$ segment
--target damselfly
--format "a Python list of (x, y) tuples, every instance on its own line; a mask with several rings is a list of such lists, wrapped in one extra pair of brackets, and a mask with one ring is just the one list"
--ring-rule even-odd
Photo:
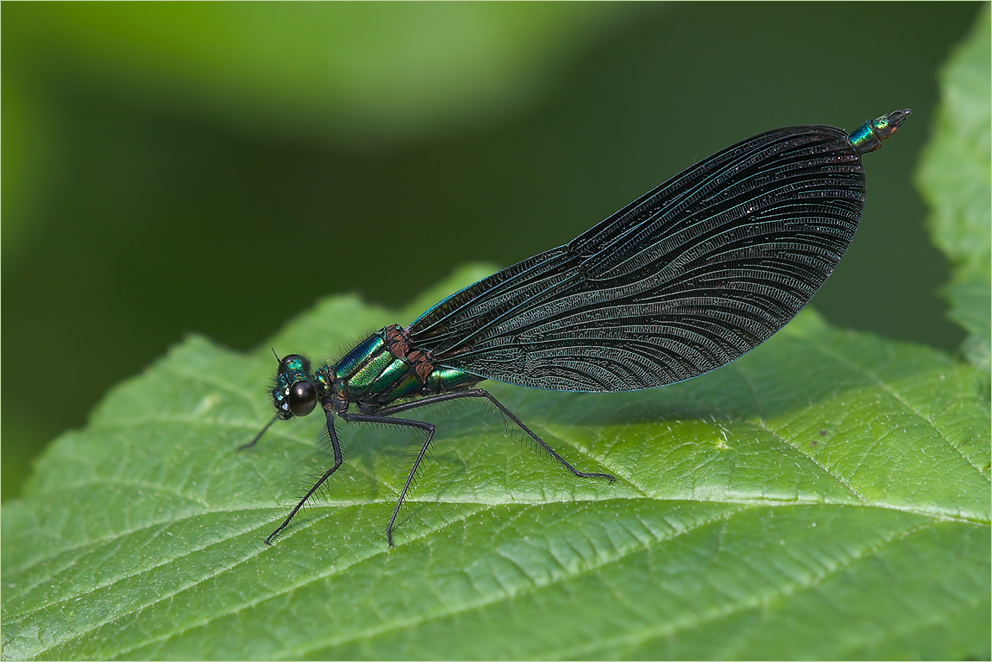
[(401, 490), (385, 532), (390, 546), (396, 516), (435, 434), (434, 424), (395, 416), (431, 404), (466, 398), (485, 398), (576, 477), (615, 480), (611, 474), (578, 471), (478, 383), (486, 379), (542, 389), (585, 392), (615, 392), (659, 387), (695, 377), (733, 361), (779, 331), (809, 301), (840, 261), (857, 229), (866, 197), (862, 155), (874, 150), (901, 125), (911, 111), (904, 108), (868, 121), (851, 134), (831, 126), (796, 126), (763, 133), (716, 153), (649, 191), (569, 243), (524, 260), (447, 297), (406, 327), (391, 325), (377, 331), (335, 363), (315, 369), (299, 354), (281, 358), (272, 392), (276, 415), (246, 447), (253, 446), (274, 421), (310, 414), (319, 403), (325, 415), (333, 462), (265, 542), (269, 543), (344, 462), (334, 418), (353, 423), (376, 423), (416, 428), (427, 435)]

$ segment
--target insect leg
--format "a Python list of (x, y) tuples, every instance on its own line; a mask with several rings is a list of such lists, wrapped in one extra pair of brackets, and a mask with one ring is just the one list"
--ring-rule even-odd
[(255, 436), (251, 441), (245, 444), (238, 446), (237, 451), (240, 452), (254, 446), (265, 433), (278, 418), (278, 416), (273, 416)]
[(379, 416), (387, 416), (421, 406), (463, 398), (484, 398), (488, 400), (495, 406), (510, 420), (526, 433), (564, 467), (576, 476), (584, 478), (602, 478), (607, 480), (611, 483), (615, 481), (615, 476), (603, 473), (582, 472), (576, 469), (521, 421), (520, 419), (488, 392), (483, 389), (474, 388), (461, 391), (438, 394), (384, 408), (375, 413)]
[(336, 433), (334, 426), (334, 414), (328, 410), (324, 410), (327, 422), (327, 428), (332, 446), (334, 461), (334, 465), (322, 475), (293, 509), (283, 522), (264, 540), (265, 544), (271, 544), (271, 540), (286, 527), (297, 513), (308, 501), (311, 497), (319, 488), (343, 463), (343, 458), (340, 445)]
[(406, 419), (396, 419), (387, 417), (378, 412), (376, 415), (358, 414), (343, 414), (342, 418), (349, 422), (375, 423), (404, 426), (417, 428), (427, 432), (427, 437), (414, 463), (406, 480), (387, 526), (386, 532), (389, 546), (393, 547), (392, 530), (399, 511), (418, 468), (425, 455), (431, 443), (436, 429), (434, 425), (425, 422)]

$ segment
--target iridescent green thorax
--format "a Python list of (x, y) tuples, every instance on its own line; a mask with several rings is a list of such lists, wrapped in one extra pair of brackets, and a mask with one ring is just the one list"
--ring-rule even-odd
[(892, 135), (911, 113), (909, 109), (895, 111), (866, 122), (849, 135), (852, 144), (861, 155), (879, 149), (882, 141)]
[[(334, 365), (322, 367), (315, 371), (311, 379), (322, 402), (328, 403), (335, 412), (343, 412), (356, 403), (360, 409), (371, 410), (404, 398), (423, 396), (465, 388), (480, 381), (479, 377), (454, 368), (435, 367), (428, 352), (411, 348), (407, 334), (397, 324), (383, 328), (359, 344)], [(300, 378), (301, 371), (296, 370), (291, 376), (280, 374), (279, 385)]]
[(349, 378), (361, 370), (373, 356), (380, 352), (384, 344), (382, 334), (384, 330), (380, 331), (363, 341), (350, 351), (339, 361), (334, 366), (335, 376)]

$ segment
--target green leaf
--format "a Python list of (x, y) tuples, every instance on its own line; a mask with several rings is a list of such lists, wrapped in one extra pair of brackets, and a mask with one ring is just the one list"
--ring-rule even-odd
[(992, 302), (992, 254), (990, 234), (992, 187), (992, 71), (990, 64), (990, 12), (987, 4), (985, 10), (978, 18), (971, 34), (957, 49), (943, 69), (940, 76), (942, 102), (938, 110), (934, 135), (925, 152), (917, 178), (919, 186), (932, 209), (929, 225), (935, 243), (952, 262), (954, 273), (944, 292), (951, 305), (950, 317), (969, 332), (963, 347), (965, 356), (975, 366), (987, 372), (990, 368)]
[[(422, 410), (422, 417), (439, 425), (434, 455), (400, 514), (393, 550), (386, 545), (384, 528), (420, 437), (408, 431), (340, 425), (348, 461), (320, 497), (268, 548), (262, 542), (294, 505), (305, 477), (326, 469), (330, 459), (312, 444), (321, 422), (315, 417), (277, 424), (251, 451), (235, 452), (271, 416), (265, 388), (275, 365), (268, 347), (244, 357), (192, 336), (149, 369), (110, 392), (85, 429), (63, 435), (40, 460), (23, 499), (2, 507), (2, 652), (4, 659), (287, 658), (979, 658), (989, 656), (990, 536), (989, 406), (980, 372), (931, 349), (833, 329), (812, 312), (804, 312), (779, 335), (732, 365), (681, 385), (629, 394), (558, 394), (494, 384), (490, 390), (578, 468), (616, 473), (617, 483), (576, 479), (506, 430), (494, 411), (474, 404)], [(284, 329), (273, 342), (280, 352), (336, 353), (382, 324), (410, 319), (342, 295), (328, 299)], [(463, 271), (428, 296), (431, 302), (481, 275), (478, 268)]]

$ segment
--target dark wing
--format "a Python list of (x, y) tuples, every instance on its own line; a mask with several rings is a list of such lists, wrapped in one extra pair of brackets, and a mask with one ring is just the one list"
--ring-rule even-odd
[(861, 159), (844, 130), (824, 125), (780, 129), (756, 136), (712, 156), (658, 186), (564, 246), (541, 253), (482, 280), (439, 303), (411, 325), (411, 346), (432, 350), (435, 364), (459, 369), (489, 379), (531, 387), (573, 391), (621, 391), (655, 387), (694, 377), (734, 360), (779, 331), (811, 298), (840, 261), (855, 233), (863, 208), (865, 185)]

